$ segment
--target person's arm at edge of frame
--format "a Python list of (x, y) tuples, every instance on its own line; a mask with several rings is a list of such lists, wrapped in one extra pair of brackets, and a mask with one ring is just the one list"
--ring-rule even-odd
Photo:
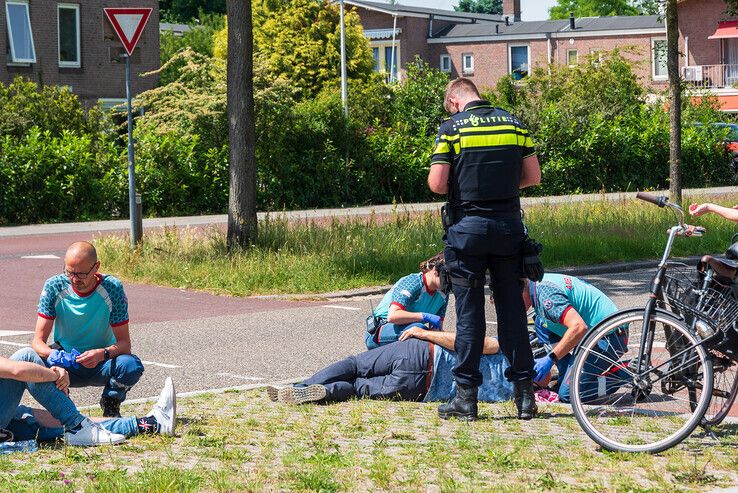
[(427, 179), (428, 185), (431, 191), (440, 195), (448, 194), (448, 183), (450, 168), (450, 163), (436, 162), (431, 164), (431, 167)]
[(0, 356), (0, 378), (4, 378), (24, 382), (31, 382), (35, 383), (44, 382), (56, 382), (62, 377), (63, 373), (58, 370), (64, 370), (57, 367), (50, 368), (35, 363), (20, 361), (14, 361)]
[(45, 359), (51, 354), (51, 349), (47, 342), (54, 325), (54, 319), (46, 318), (40, 315), (37, 318), (33, 341), (31, 345), (33, 350), (42, 358)]
[[(402, 333), (399, 338), (400, 341), (404, 341), (412, 337), (421, 340), (427, 341), (443, 347), (448, 350), (455, 351), (455, 342), (456, 334), (452, 332), (430, 331), (417, 327), (411, 327)], [(485, 336), (483, 350), (483, 354), (487, 355), (496, 354), (499, 350), (499, 343), (493, 338)]]
[(738, 210), (731, 208), (721, 206), (711, 203), (704, 203), (702, 204), (691, 204), (689, 207), (689, 211), (691, 215), (696, 217), (701, 216), (707, 213), (715, 213), (730, 221), (738, 222)]
[(539, 162), (536, 154), (523, 158), (519, 187), (520, 189), (541, 184), (541, 171)]

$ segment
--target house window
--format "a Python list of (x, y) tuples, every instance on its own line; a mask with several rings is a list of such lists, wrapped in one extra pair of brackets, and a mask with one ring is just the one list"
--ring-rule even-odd
[(439, 67), (442, 72), (451, 72), (451, 59), (450, 55), (445, 54), (440, 56), (440, 63)]
[(571, 50), (567, 50), (567, 64), (571, 67), (578, 65), (578, 51), (575, 49)]
[(29, 12), (29, 7), (27, 2), (15, 1), (8, 0), (6, 3), (6, 17), (8, 32), (8, 42), (10, 53), (10, 63), (36, 63), (36, 58)]
[(599, 48), (594, 48), (590, 49), (590, 59), (591, 63), (596, 67), (600, 67), (599, 66), (602, 61), (602, 50)]
[(654, 80), (665, 80), (668, 78), (667, 65), (667, 44), (665, 39), (652, 39), (652, 76)]
[(462, 56), (462, 70), (464, 75), (473, 75), (474, 71), (474, 59), (473, 54), (469, 53), (463, 53)]
[[(398, 70), (400, 53), (400, 45), (398, 41), (395, 41), (394, 49), (391, 41), (373, 41), (371, 45), (374, 61), (374, 72), (385, 74), (387, 82), (397, 81), (399, 76)], [(389, 69), (392, 64), (392, 70)]]
[(58, 4), (58, 62), (60, 67), (81, 67), (80, 46), (80, 29), (79, 4)]
[(519, 80), (529, 76), (529, 47), (525, 45), (523, 46), (509, 46), (509, 70), (514, 80)]

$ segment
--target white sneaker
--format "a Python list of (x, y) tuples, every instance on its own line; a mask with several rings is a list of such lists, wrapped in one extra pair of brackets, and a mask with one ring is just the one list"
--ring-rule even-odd
[(156, 403), (148, 415), (155, 417), (159, 425), (159, 433), (165, 435), (174, 436), (176, 424), (176, 395), (173, 383), (171, 377), (167, 377), (164, 386)]
[(108, 431), (98, 424), (92, 421), (87, 417), (81, 423), (79, 429), (75, 431), (69, 431), (65, 432), (64, 437), (66, 444), (72, 446), (83, 446), (116, 445), (124, 442), (127, 438), (123, 435), (112, 433)]

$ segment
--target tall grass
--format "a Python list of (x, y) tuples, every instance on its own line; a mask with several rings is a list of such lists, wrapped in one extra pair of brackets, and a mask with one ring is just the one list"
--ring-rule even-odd
[[(238, 295), (325, 292), (394, 282), (398, 278), (418, 269), (418, 262), (441, 250), (443, 233), (437, 213), (412, 216), (396, 214), (381, 220), (375, 217), (332, 221), (325, 223), (289, 223), (281, 217), (260, 222), (258, 241), (248, 250), (228, 254), (224, 234), (220, 230), (183, 229), (167, 228), (158, 233), (146, 235), (144, 244), (136, 250), (130, 250), (127, 236), (102, 236), (95, 241), (106, 270), (129, 280)], [(533, 206), (526, 211), (526, 222), (532, 236), (544, 244), (543, 260), (547, 268), (619, 261), (658, 258), (663, 250), (667, 229), (676, 222), (670, 211), (632, 200), (619, 202), (591, 202)], [(708, 232), (703, 238), (678, 238), (674, 248), (674, 255), (683, 256), (724, 251), (738, 226), (715, 216), (706, 216), (692, 221), (707, 227)]]

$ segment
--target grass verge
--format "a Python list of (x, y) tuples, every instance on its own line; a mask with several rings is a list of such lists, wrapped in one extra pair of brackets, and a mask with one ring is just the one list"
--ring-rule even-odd
[[(673, 492), (703, 491), (738, 484), (738, 457), (735, 452), (738, 425), (725, 425), (718, 430), (718, 441), (699, 435), (699, 431), (680, 446), (658, 455), (602, 453), (580, 430), (567, 405), (542, 406), (543, 417), (525, 423), (513, 418), (513, 403), (482, 404), (480, 411), (487, 418), (473, 423), (439, 420), (435, 404), (376, 401), (351, 401), (343, 404), (294, 406), (270, 403), (262, 391), (231, 392), (180, 399), (178, 437), (138, 436), (120, 446), (91, 449), (46, 447), (36, 453), (0, 456), (0, 491), (158, 492), (163, 491), (492, 491)], [(145, 413), (147, 405), (124, 406), (124, 413)]]
[[(257, 242), (249, 250), (227, 254), (224, 233), (218, 230), (164, 228), (161, 232), (147, 235), (142, 246), (135, 250), (130, 250), (128, 237), (103, 235), (95, 240), (106, 271), (128, 280), (242, 296), (259, 294), (316, 293), (392, 283), (400, 277), (417, 270), (419, 262), (441, 250), (443, 233), (438, 215), (428, 213), (414, 216), (395, 214), (388, 218), (374, 217), (317, 223), (290, 223), (278, 218), (261, 222)], [(667, 228), (676, 222), (669, 211), (636, 200), (625, 200), (533, 206), (526, 210), (526, 222), (532, 236), (544, 244), (543, 261), (547, 268), (659, 258), (665, 244)], [(712, 215), (694, 219), (695, 223), (706, 226), (709, 233), (701, 238), (678, 238), (673, 254), (681, 256), (721, 252), (725, 250), (738, 225)], [(726, 206), (738, 202), (737, 196), (720, 201)]]

